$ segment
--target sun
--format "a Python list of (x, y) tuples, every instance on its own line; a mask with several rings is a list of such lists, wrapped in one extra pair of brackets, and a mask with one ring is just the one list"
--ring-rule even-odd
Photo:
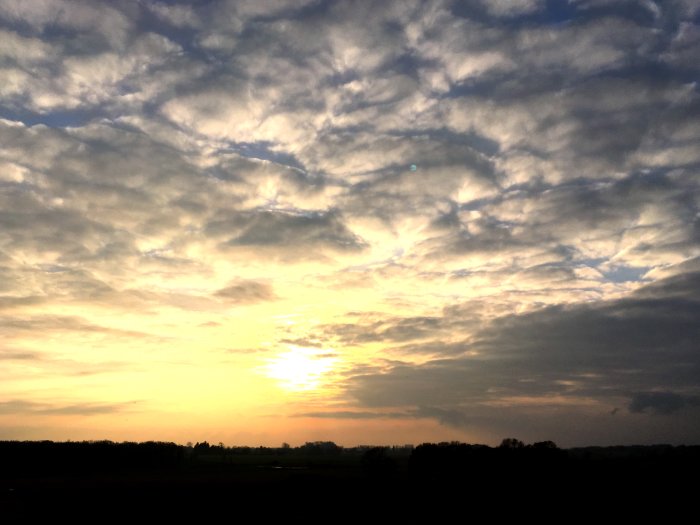
[(289, 350), (279, 354), (270, 360), (265, 368), (265, 375), (276, 380), (285, 389), (291, 391), (306, 391), (318, 388), (323, 378), (332, 368), (336, 359), (326, 350), (314, 349), (292, 346)]

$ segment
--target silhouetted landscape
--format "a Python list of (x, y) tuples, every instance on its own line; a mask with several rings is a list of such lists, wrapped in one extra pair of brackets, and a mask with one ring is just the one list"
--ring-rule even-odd
[[(700, 446), (628, 446), (561, 449), (550, 441), (527, 444), (509, 437), (497, 447), (450, 442), (384, 447), (360, 446), (345, 449), (332, 442), (310, 442), (296, 448), (285, 444), (279, 448), (213, 445), (203, 442), (184, 446), (166, 442), (118, 443), (107, 441), (71, 442), (33, 441), (0, 441), (0, 502), (4, 516), (17, 520), (44, 515), (123, 515), (145, 512), (155, 516), (216, 513), (233, 507), (273, 514), (314, 516), (323, 509), (342, 504), (347, 513), (386, 512), (396, 515), (410, 515), (413, 511), (450, 512), (467, 504), (473, 510), (510, 514), (520, 508), (524, 512), (552, 512), (551, 502), (572, 506), (585, 513), (597, 508), (627, 509), (630, 513), (653, 508), (672, 514), (691, 504), (696, 492), (694, 478), (700, 466)], [(493, 507), (493, 498), (509, 503), (503, 507)]]
[(233, 523), (435, 525), (469, 522), (574, 525), (693, 521), (700, 457), (700, 0), (0, 0), (0, 523)]

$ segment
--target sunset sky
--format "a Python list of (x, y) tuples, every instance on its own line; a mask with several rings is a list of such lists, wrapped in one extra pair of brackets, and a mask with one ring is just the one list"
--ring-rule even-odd
[(452, 440), (496, 444), (505, 437), (562, 444), (700, 443), (700, 2), (693, 0), (274, 1), (270, 0), (185, 2), (139, 1), (0, 0), (0, 439), (220, 441), (228, 445), (276, 445), (326, 439), (345, 446)]

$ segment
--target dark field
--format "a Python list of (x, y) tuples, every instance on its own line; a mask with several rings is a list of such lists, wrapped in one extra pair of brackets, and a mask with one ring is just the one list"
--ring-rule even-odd
[(427, 444), (416, 447), (363, 447), (344, 449), (329, 443), (315, 443), (296, 448), (261, 448), (209, 446), (205, 444), (188, 447), (165, 443), (108, 443), (0, 442), (0, 522), (21, 522), (35, 518), (69, 517), (94, 521), (179, 518), (200, 522), (212, 517), (225, 522), (265, 522), (272, 518), (314, 521), (356, 520), (375, 517), (412, 519), (422, 515), (430, 522), (445, 522), (450, 516), (487, 515), (494, 519), (514, 515), (563, 518), (562, 513), (593, 517), (602, 512), (620, 517), (656, 515), (671, 523), (696, 505), (700, 459), (700, 447), (673, 447), (669, 446), (589, 448), (561, 450), (546, 442), (525, 447), (514, 439), (497, 448), (453, 443)]

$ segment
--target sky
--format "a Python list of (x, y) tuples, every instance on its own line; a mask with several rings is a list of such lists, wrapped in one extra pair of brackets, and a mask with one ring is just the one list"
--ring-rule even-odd
[(286, 1), (0, 0), (0, 439), (201, 441), (274, 446), (326, 439), (345, 446), (455, 440), (493, 445), (510, 436), (529, 442), (551, 440), (562, 446), (700, 442), (700, 2), (693, 0)]

